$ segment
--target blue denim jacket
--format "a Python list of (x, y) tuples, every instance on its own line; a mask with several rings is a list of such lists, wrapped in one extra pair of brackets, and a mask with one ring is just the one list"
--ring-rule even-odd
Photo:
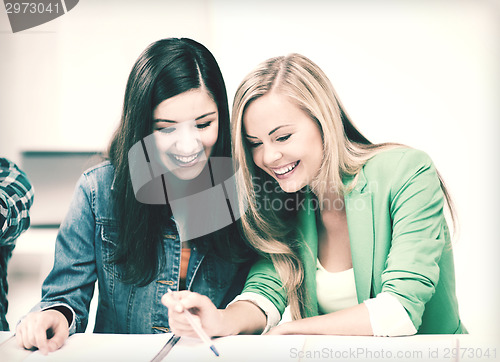
[[(169, 332), (168, 311), (161, 303), (161, 298), (168, 288), (174, 290), (178, 289), (180, 267), (181, 247), (177, 229), (173, 220), (167, 220), (164, 230), (164, 245), (166, 257), (166, 263), (158, 278), (146, 286), (140, 287), (121, 282), (120, 278), (121, 274), (120, 267), (109, 262), (117, 239), (118, 227), (116, 219), (110, 206), (114, 176), (114, 168), (108, 160), (84, 172), (78, 183), (68, 213), (60, 227), (56, 242), (54, 267), (44, 282), (42, 288), (42, 300), (31, 311), (41, 310), (58, 306), (66, 306), (74, 314), (69, 334), (86, 331), (89, 307), (96, 280), (98, 286), (99, 298), (94, 332), (107, 333), (152, 333)], [(187, 274), (186, 283), (187, 289), (208, 296), (216, 306), (223, 307), (235, 297), (241, 290), (248, 271), (247, 264), (238, 265), (220, 258), (208, 251), (209, 247), (202, 242), (192, 248)]]

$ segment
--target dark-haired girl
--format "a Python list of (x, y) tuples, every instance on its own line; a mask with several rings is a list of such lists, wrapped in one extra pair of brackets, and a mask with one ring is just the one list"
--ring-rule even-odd
[[(167, 312), (160, 299), (169, 290), (191, 290), (206, 296), (217, 306), (223, 307), (240, 292), (246, 275), (248, 255), (235, 223), (235, 210), (229, 219), (221, 221), (220, 210), (229, 207), (228, 186), (214, 187), (224, 183), (223, 171), (211, 164), (210, 159), (231, 159), (229, 116), (225, 85), (218, 65), (212, 54), (202, 45), (190, 39), (168, 38), (153, 43), (140, 55), (130, 74), (126, 88), (121, 122), (109, 146), (109, 159), (85, 172), (79, 180), (69, 211), (58, 232), (53, 269), (44, 282), (41, 302), (18, 324), (16, 335), (18, 344), (25, 348), (37, 347), (44, 354), (59, 348), (70, 334), (85, 331), (95, 282), (98, 281), (99, 300), (94, 332), (107, 333), (158, 333), (170, 331)], [(47, 340), (48, 329), (53, 336)]]

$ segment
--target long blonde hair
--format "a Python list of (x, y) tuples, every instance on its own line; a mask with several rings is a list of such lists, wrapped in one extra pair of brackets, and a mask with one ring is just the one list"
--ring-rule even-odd
[[(243, 120), (244, 113), (249, 104), (255, 100), (272, 91), (286, 96), (318, 124), (322, 133), (324, 153), (320, 170), (310, 185), (320, 204), (327, 187), (333, 187), (341, 195), (349, 191), (356, 184), (356, 176), (367, 161), (377, 153), (390, 148), (407, 146), (393, 143), (373, 144), (358, 131), (345, 110), (328, 78), (318, 66), (306, 57), (299, 54), (291, 54), (287, 56), (274, 57), (262, 63), (244, 78), (235, 95), (232, 112), (232, 125), (233, 155), (241, 171), (237, 178), (237, 188), (242, 205), (248, 207), (241, 220), (243, 229), (250, 244), (263, 255), (271, 259), (286, 289), (293, 319), (304, 317), (307, 306), (307, 294), (304, 283), (304, 268), (298, 254), (299, 246), (299, 236), (296, 229), (295, 213), (264, 206), (261, 191), (266, 182), (275, 182), (271, 177), (254, 165), (251, 152), (244, 137)], [(455, 214), (453, 204), (440, 177), (442, 187), (455, 225)], [(271, 190), (267, 187), (267, 197), (284, 199), (289, 196), (278, 190)], [(349, 185), (349, 189), (345, 189), (341, 179), (345, 176), (354, 176), (354, 180)]]

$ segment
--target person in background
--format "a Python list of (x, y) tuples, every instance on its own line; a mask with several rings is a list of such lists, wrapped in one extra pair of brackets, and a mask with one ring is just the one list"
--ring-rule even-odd
[[(89, 316), (89, 307), (97, 280), (99, 295), (94, 333), (147, 334), (170, 332), (168, 315), (161, 303), (161, 296), (169, 290), (191, 290), (206, 296), (216, 305), (222, 308), (240, 293), (249, 268), (250, 254), (235, 222), (205, 235), (197, 226), (216, 215), (215, 205), (194, 203), (196, 210), (183, 208), (183, 202), (192, 194), (211, 194), (204, 181), (216, 179), (210, 160), (221, 157), (230, 160), (232, 168), (229, 115), (225, 85), (218, 64), (208, 49), (194, 40), (183, 38), (169, 38), (155, 42), (146, 48), (134, 64), (127, 83), (121, 122), (110, 144), (108, 160), (84, 172), (78, 183), (68, 212), (60, 227), (56, 242), (54, 267), (42, 285), (42, 301), (17, 325), (16, 336), (18, 345), (28, 349), (36, 346), (43, 354), (59, 349), (70, 334), (85, 331)], [(164, 170), (151, 180), (152, 170)], [(222, 193), (222, 200), (227, 212), (227, 203)], [(194, 228), (199, 232), (195, 235), (189, 234)]]
[(25, 173), (21, 170), (13, 163), (5, 158), (0, 158), (0, 331), (9, 331), (9, 326), (6, 319), (6, 315), (8, 307), (7, 292), (8, 292), (7, 275), (7, 266), (12, 254), (16, 240), (23, 231), (27, 230), (30, 225), (30, 221), (29, 210), (33, 202), (34, 194), (33, 188)]
[[(178, 292), (163, 297), (174, 333), (182, 335), (195, 335), (182, 312), (185, 308), (195, 311), (207, 333), (218, 336), (266, 331), (270, 334), (321, 334), (399, 336), (416, 334), (444, 334), (467, 333), (460, 319), (455, 289), (454, 264), (450, 234), (444, 212), (447, 206), (455, 214), (445, 186), (430, 157), (421, 151), (395, 143), (373, 144), (355, 127), (324, 72), (308, 58), (297, 53), (284, 57), (275, 57), (263, 63), (243, 80), (236, 93), (232, 113), (234, 153), (235, 160), (244, 172), (238, 183), (239, 194), (250, 205), (241, 222), (248, 240), (263, 257), (252, 267), (241, 296), (225, 309), (219, 310), (206, 298), (196, 293)], [(293, 320), (274, 327), (288, 304)]]

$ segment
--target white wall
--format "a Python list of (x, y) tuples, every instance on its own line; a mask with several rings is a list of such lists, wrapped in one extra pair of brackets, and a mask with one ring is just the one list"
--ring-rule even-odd
[(373, 141), (398, 141), (427, 151), (435, 161), (446, 181), (456, 202), (461, 222), (461, 235), (455, 246), (458, 297), (464, 322), (472, 333), (497, 333), (500, 319), (495, 303), (498, 299), (498, 238), (495, 228), (498, 216), (499, 191), (494, 182), (499, 175), (497, 146), (500, 86), (499, 20), (500, 8), (498, 1), (421, 1), (310, 1), (260, 0), (245, 2), (224, 0), (160, 1), (139, 1), (135, 2), (84, 0), (67, 14), (51, 22), (28, 31), (12, 35), (5, 13), (0, 10), (0, 153), (17, 161), (21, 150), (40, 150), (68, 149), (85, 150), (104, 149), (118, 121), (126, 79), (132, 65), (145, 46), (160, 38), (171, 36), (187, 36), (202, 42), (213, 51), (222, 68), (231, 100), (241, 78), (258, 63), (272, 56), (295, 52), (302, 53), (318, 63), (329, 76), (352, 117), (367, 137)]
[(172, 36), (185, 36), (195, 38), (204, 43), (209, 43), (208, 0), (180, 2), (175, 0), (161, 1), (127, 2), (116, 0), (86, 0), (80, 2), (73, 10), (53, 21), (20, 33), (12, 34), (5, 11), (0, 11), (0, 78), (0, 153), (18, 160), (20, 150), (70, 150), (91, 151), (105, 149), (111, 136), (119, 121), (126, 80), (134, 62), (147, 45), (161, 38)]

